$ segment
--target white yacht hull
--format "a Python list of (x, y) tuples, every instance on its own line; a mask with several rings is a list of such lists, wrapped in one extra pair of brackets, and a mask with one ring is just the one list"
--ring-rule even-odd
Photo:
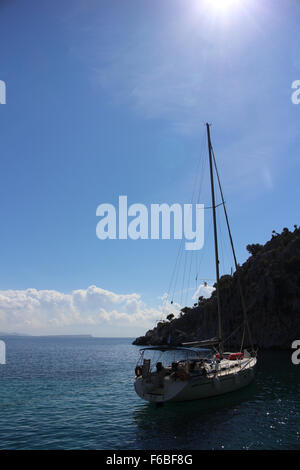
[(162, 386), (156, 387), (148, 383), (141, 377), (135, 377), (135, 389), (137, 394), (142, 398), (150, 402), (157, 403), (195, 400), (217, 396), (238, 390), (248, 385), (253, 380), (256, 362), (256, 358), (254, 357), (244, 365), (239, 364), (230, 371), (223, 372), (221, 371), (216, 374), (204, 377), (191, 376), (185, 381), (178, 380), (174, 381), (169, 377), (164, 377)]

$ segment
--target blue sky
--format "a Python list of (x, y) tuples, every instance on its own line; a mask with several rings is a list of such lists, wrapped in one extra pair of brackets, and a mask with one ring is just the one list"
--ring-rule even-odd
[[(103, 202), (117, 205), (119, 195), (127, 195), (129, 203), (190, 203), (200, 153), (203, 149), (204, 123), (210, 121), (213, 143), (222, 179), (239, 261), (247, 259), (246, 244), (256, 242), (263, 243), (269, 239), (273, 229), (279, 231), (298, 223), (299, 180), (299, 139), (300, 106), (291, 103), (292, 82), (300, 78), (299, 36), (300, 2), (289, 0), (231, 0), (226, 8), (219, 8), (216, 0), (179, 0), (53, 1), (13, 0), (1, 3), (0, 56), (0, 80), (5, 81), (7, 89), (6, 104), (0, 105), (1, 139), (0, 205), (1, 213), (0, 249), (0, 330), (33, 333), (91, 333), (97, 336), (133, 336), (141, 334), (163, 314), (160, 297), (167, 292), (179, 245), (177, 240), (99, 240), (96, 236), (96, 207)], [(209, 279), (215, 277), (211, 257), (205, 254), (199, 275)], [(196, 275), (191, 272), (191, 284), (187, 302), (192, 303), (192, 281)], [(209, 204), (209, 196), (204, 193), (199, 202)], [(202, 251), (210, 249), (209, 237)]]

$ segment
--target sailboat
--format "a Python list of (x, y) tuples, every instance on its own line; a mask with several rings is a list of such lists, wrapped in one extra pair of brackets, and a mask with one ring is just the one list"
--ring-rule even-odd
[[(233, 392), (246, 386), (254, 379), (257, 362), (257, 352), (253, 346), (250, 328), (248, 322), (246, 305), (240, 280), (238, 281), (239, 291), (243, 313), (243, 331), (241, 347), (238, 351), (225, 351), (224, 346), (227, 340), (223, 336), (221, 302), (219, 288), (220, 275), (219, 270), (219, 259), (214, 176), (216, 175), (218, 183), (234, 261), (236, 270), (238, 266), (221, 184), (211, 141), (210, 124), (206, 123), (210, 176), (210, 181), (214, 235), (214, 246), (216, 277), (217, 315), (217, 335), (213, 338), (187, 342), (175, 345), (170, 344), (159, 346), (145, 347), (140, 350), (140, 355), (135, 370), (134, 384), (136, 393), (143, 399), (149, 402), (160, 404), (167, 402), (196, 400)], [(250, 347), (244, 350), (244, 339), (247, 331)], [(158, 360), (146, 357), (155, 352), (158, 356)]]

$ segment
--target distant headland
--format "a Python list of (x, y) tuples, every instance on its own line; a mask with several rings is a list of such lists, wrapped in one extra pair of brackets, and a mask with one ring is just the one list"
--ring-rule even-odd
[[(248, 317), (252, 332), (253, 342), (261, 349), (290, 349), (293, 341), (300, 338), (300, 229), (295, 224), (293, 232), (284, 227), (282, 233), (272, 232), (272, 237), (265, 245), (257, 244), (248, 244), (247, 249), (251, 256), (237, 270), (233, 275), (225, 275), (221, 277), (219, 286), (222, 305), (223, 332), (225, 338), (232, 331), (238, 328), (243, 321), (241, 304), (238, 286), (238, 280), (242, 283), (247, 309)], [(157, 345), (166, 344), (171, 336), (173, 342), (195, 341), (216, 336), (217, 300), (215, 290), (211, 297), (206, 299), (200, 297), (197, 305), (192, 308), (186, 307), (182, 308), (179, 319), (171, 317), (157, 323), (156, 327), (134, 341), (134, 345)], [(239, 347), (240, 343), (237, 335), (233, 335), (227, 347)]]
[(0, 337), (21, 337), (40, 338), (92, 338), (94, 337), (90, 334), (84, 334), (70, 335), (66, 334), (62, 335), (30, 335), (28, 334), (16, 333), (0, 332)]

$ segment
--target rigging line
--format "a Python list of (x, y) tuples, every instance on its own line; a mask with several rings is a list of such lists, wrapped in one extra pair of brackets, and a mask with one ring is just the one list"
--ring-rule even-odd
[(193, 260), (194, 258), (192, 254), (192, 253), (191, 251), (190, 260), (190, 266), (188, 278), (187, 290), (186, 295), (185, 303), (187, 306), (187, 302), (188, 292), (190, 288), (190, 282), (192, 267)]
[[(204, 259), (204, 257), (206, 254), (206, 250), (201, 249), (203, 250), (201, 254), (200, 262), (199, 263), (197, 262), (196, 268), (197, 270), (196, 277), (198, 277), (198, 273), (200, 272), (200, 268)], [(212, 227), (212, 219), (210, 219), (210, 223), (209, 224), (206, 238), (209, 239), (210, 234)]]
[[(177, 268), (179, 271), (180, 262), (182, 254), (183, 241), (182, 237), (181, 241), (178, 251), (176, 260), (171, 279), (168, 290), (168, 296), (169, 296), (172, 286), (173, 279)], [(194, 195), (196, 190), (198, 174), (198, 170), (200, 166), (201, 160), (203, 160), (203, 156), (205, 137), (205, 132), (203, 132), (203, 135), (201, 145), (202, 150), (200, 153), (200, 158), (198, 158), (198, 162), (196, 171), (195, 175), (193, 192), (192, 195), (191, 200), (191, 204), (193, 201)], [(177, 272), (173, 292), (172, 301), (173, 303), (176, 288), (178, 275), (178, 270)], [(178, 263), (179, 260), (179, 265)]]
[[(230, 334), (224, 341), (224, 342), (228, 341), (228, 339), (232, 337), (240, 328), (244, 327), (244, 332), (245, 330), (245, 323), (244, 321), (234, 330)], [(250, 318), (254, 315), (255, 311), (255, 310), (249, 313), (248, 311), (248, 318)], [(252, 347), (253, 347), (252, 343), (251, 346)]]
[(216, 216), (217, 216), (218, 225), (217, 225), (219, 230), (220, 238), (219, 236), (220, 240), (221, 255), (223, 274), (224, 275), (225, 273), (224, 254), (223, 239), (223, 235), (221, 227), (220, 218), (218, 212)]
[(240, 348), (240, 352), (242, 351), (244, 343), (245, 335), (245, 328), (246, 330), (245, 326), (245, 322), (244, 325), (242, 339)]
[(184, 240), (182, 239), (181, 241), (179, 250), (178, 255), (178, 264), (177, 262), (178, 268), (176, 267), (174, 274), (175, 274), (175, 278), (173, 288), (173, 293), (171, 299), (171, 300), (173, 304), (176, 289), (178, 278), (179, 268), (180, 264), (183, 251)]
[[(191, 201), (192, 204), (193, 202), (197, 184), (198, 175), (200, 175), (200, 177), (203, 173), (203, 168), (205, 164), (205, 158), (203, 158), (204, 154), (204, 150), (205, 132), (203, 132), (203, 134), (201, 144), (200, 158), (198, 158), (198, 164), (196, 169), (196, 173), (194, 183), (192, 196)], [(201, 161), (202, 163), (202, 172), (199, 171)], [(200, 188), (201, 187), (201, 183), (199, 183)]]
[[(190, 265), (189, 269), (188, 280), (186, 292), (185, 305), (187, 305), (188, 299), (188, 295), (190, 290), (193, 290), (193, 288), (191, 285), (191, 276), (193, 261), (196, 260), (196, 259), (193, 252), (191, 252), (190, 255)], [(193, 293), (192, 295), (192, 301), (193, 299)]]
[[(225, 201), (224, 203), (222, 202), (220, 203), (216, 205), (215, 204), (215, 208), (217, 208), (222, 205), (224, 205)], [(214, 208), (211, 206), (209, 207), (204, 207), (204, 209), (210, 209)]]
[[(199, 187), (197, 202), (197, 204), (199, 204), (200, 198), (200, 194), (201, 194), (204, 181), (204, 177), (206, 169), (207, 159), (205, 158), (203, 158), (202, 170), (200, 182)], [(204, 148), (202, 152), (203, 154), (204, 152)]]
[[(249, 325), (247, 315), (247, 310), (243, 293), (240, 279), (238, 277), (238, 283), (243, 311), (245, 324), (246, 325), (250, 343), (251, 343), (251, 347), (253, 348), (253, 344), (251, 331)], [(230, 241), (231, 246), (234, 259), (236, 270), (238, 269), (238, 265), (235, 252), (229, 221), (226, 208), (225, 203), (223, 205), (225, 217), (227, 225)], [(211, 147), (214, 165), (215, 167), (218, 183), (222, 200), (224, 203), (224, 198), (221, 184), (216, 162), (214, 151), (212, 147)]]
[[(207, 162), (207, 158), (203, 158), (202, 163), (201, 173), (201, 177), (198, 194), (197, 203), (198, 205), (200, 200), (200, 195), (202, 192), (204, 184), (205, 178), (206, 168)], [(197, 251), (195, 254), (195, 270), (198, 275), (197, 268), (199, 261), (199, 250), (197, 250)], [(203, 154), (205, 153), (204, 146), (203, 148)], [(196, 281), (196, 291), (197, 289), (197, 279)], [(205, 134), (204, 132), (204, 137), (206, 137)], [(202, 255), (203, 257), (203, 253), (202, 251)]]
[(228, 341), (244, 324), (244, 322), (242, 323), (232, 332), (231, 333), (224, 341), (224, 343)]
[(181, 247), (183, 243), (183, 239), (181, 239), (181, 241), (179, 245), (179, 248), (177, 254), (175, 265), (173, 269), (173, 270), (167, 293), (168, 296), (168, 298), (171, 290), (173, 279), (175, 274), (178, 261), (179, 255), (181, 251)]
[[(225, 261), (225, 257), (226, 255), (229, 263), (229, 264), (231, 263), (231, 259), (230, 258), (227, 254), (227, 249), (226, 251), (227, 246), (225, 242), (225, 235), (223, 238), (223, 232), (221, 223), (219, 223), (220, 239), (220, 243), (222, 255), (222, 261), (223, 275), (227, 274), (226, 273), (226, 267), (225, 269), (226, 264)], [(230, 299), (229, 303), (233, 304), (232, 303), (232, 300)], [(220, 220), (220, 217), (219, 218)]]
[[(248, 317), (249, 318), (250, 318), (254, 315), (255, 311), (256, 310), (252, 311), (250, 314), (249, 311), (247, 315)], [(244, 321), (241, 325), (241, 326), (245, 325)], [(253, 347), (252, 343), (251, 346), (252, 347)]]
[(222, 228), (221, 218), (221, 214), (216, 213), (219, 221), (218, 228), (219, 226), (220, 239), (220, 243), (222, 254), (222, 263), (223, 275), (225, 275), (227, 271), (228, 272), (226, 268), (226, 264), (232, 265), (231, 264), (232, 262), (230, 256), (228, 256), (227, 245), (225, 240), (225, 236), (223, 231), (224, 227)]
[[(221, 220), (221, 214), (216, 213), (219, 221), (218, 227), (219, 227), (220, 236), (220, 240), (222, 253), (222, 260), (223, 274), (227, 273), (226, 272), (225, 265), (226, 267), (226, 261), (230, 266), (232, 262), (232, 252), (230, 257), (228, 254), (228, 249), (227, 244), (225, 241), (225, 235), (223, 238), (223, 230)], [(225, 213), (225, 201), (223, 197), (223, 193), (221, 192), (220, 183), (219, 185), (219, 189), (222, 202), (215, 207), (223, 206), (224, 211)], [(215, 163), (215, 158), (213, 148), (212, 150), (214, 161), (214, 165)], [(215, 167), (217, 176), (218, 177), (217, 169), (215, 165)], [(225, 223), (226, 221), (226, 216), (225, 218)], [(218, 182), (219, 184), (219, 180), (218, 178)]]
[(182, 255), (184, 250), (183, 249), (184, 245), (184, 241), (182, 238), (182, 242), (180, 246), (180, 251), (179, 255), (178, 268), (176, 271), (175, 281), (173, 290), (172, 301), (173, 302), (177, 285), (178, 280), (179, 276), (179, 268), (181, 261)]
[[(202, 192), (203, 185), (205, 172), (206, 158), (204, 158), (204, 145), (202, 148), (202, 157), (201, 155), (202, 161), (202, 166), (200, 174), (199, 191), (198, 190), (197, 204), (199, 204), (200, 199), (200, 195)], [(193, 261), (194, 258), (193, 253), (190, 253), (190, 264), (187, 285), (185, 304), (187, 304), (187, 300), (188, 294), (190, 287), (191, 274)], [(196, 269), (197, 267), (197, 257), (198, 253), (197, 252), (195, 257), (196, 261)], [(205, 132), (203, 138), (204, 141), (205, 136)]]
[[(226, 269), (226, 260), (230, 265), (231, 263), (231, 258), (228, 254), (227, 249), (227, 245), (225, 241), (225, 236), (223, 236), (223, 229), (221, 221), (221, 214), (217, 212), (218, 226), (219, 231), (220, 235), (220, 247), (222, 256), (221, 257), (222, 267), (223, 271), (222, 275), (226, 275), (227, 270)], [(223, 202), (220, 204), (218, 205), (223, 205)], [(225, 206), (225, 201), (224, 204)]]
[[(178, 250), (175, 264), (173, 270), (167, 294), (167, 297), (165, 301), (165, 305), (169, 298), (172, 289), (173, 291), (171, 299), (171, 303), (173, 303), (177, 284), (178, 276), (179, 269), (177, 269), (177, 267), (179, 268), (182, 254), (183, 250), (184, 240), (185, 239), (181, 238)], [(173, 285), (173, 281), (174, 279), (174, 283)], [(174, 278), (175, 275), (175, 280)]]
[[(206, 160), (204, 157), (204, 145), (205, 133), (203, 133), (202, 144), (201, 146), (202, 150), (200, 155), (200, 159), (199, 164), (201, 160), (202, 161), (202, 165), (201, 170), (199, 173), (200, 177), (198, 194), (197, 203), (199, 203), (200, 197), (200, 195), (202, 191), (204, 176), (204, 171)], [(185, 261), (185, 265), (184, 270), (187, 270), (186, 269), (186, 264), (188, 260), (188, 256), (190, 258), (189, 263), (188, 278), (187, 282), (185, 300), (185, 304), (187, 304), (187, 299), (190, 286), (190, 277), (193, 258), (193, 253), (187, 254), (186, 252)], [(182, 293), (183, 294), (185, 286), (185, 271), (184, 272), (184, 276), (183, 280)], [(193, 195), (191, 200), (191, 204), (193, 204), (194, 200), (195, 190), (197, 188), (194, 188)], [(198, 170), (197, 168), (197, 172), (198, 174)], [(199, 166), (200, 168), (200, 163)]]
[(184, 268), (183, 277), (182, 288), (181, 292), (180, 305), (182, 306), (183, 295), (185, 282), (186, 267), (187, 257), (188, 256), (186, 250), (185, 253)]

